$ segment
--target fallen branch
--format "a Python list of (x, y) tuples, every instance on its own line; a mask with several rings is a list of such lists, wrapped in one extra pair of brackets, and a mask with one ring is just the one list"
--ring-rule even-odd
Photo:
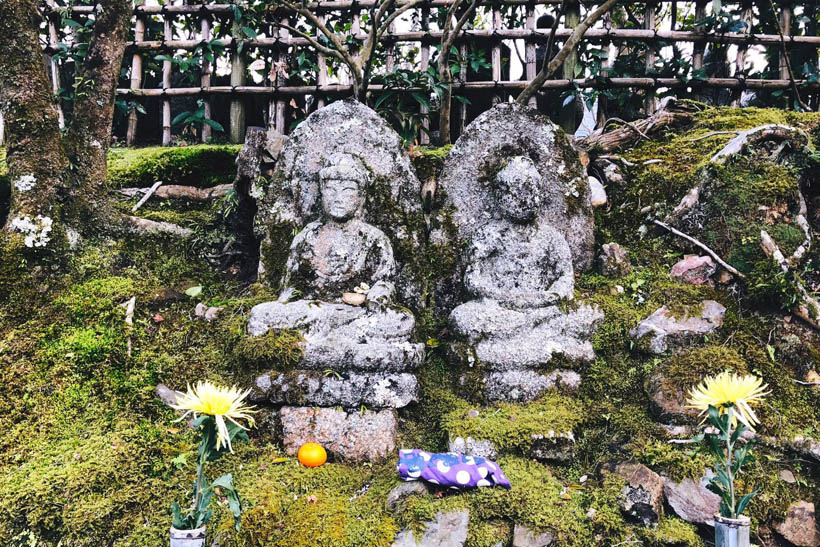
[(136, 297), (132, 297), (131, 299), (121, 305), (126, 308), (126, 315), (125, 319), (127, 336), (127, 356), (131, 358), (132, 352), (132, 346), (131, 331), (133, 327), (133, 320), (135, 308)]
[(575, 141), (576, 146), (584, 150), (601, 154), (609, 154), (621, 148), (633, 145), (639, 141), (642, 136), (646, 137), (663, 129), (691, 122), (699, 108), (693, 103), (678, 101), (668, 96), (661, 102), (657, 111), (649, 117), (635, 121), (606, 133), (601, 128), (589, 136)]
[(620, 123), (629, 127), (641, 137), (647, 140), (651, 140), (648, 136), (631, 122), (626, 121), (620, 118), (613, 117), (606, 120), (601, 129), (605, 129), (609, 123)]
[(132, 207), (131, 212), (133, 213), (137, 211), (156, 191), (159, 187), (163, 184), (162, 181), (158, 181), (153, 185), (148, 190), (138, 202), (137, 204)]
[[(200, 188), (192, 186), (174, 185), (167, 185), (157, 188), (154, 193), (154, 197), (158, 199), (186, 199), (194, 201), (205, 201), (224, 196), (232, 189), (232, 184), (225, 184), (207, 188)], [(150, 191), (150, 188), (123, 188), (116, 191), (127, 197), (134, 197), (144, 193)]]
[(130, 216), (123, 217), (127, 223), (129, 223), (134, 231), (142, 235), (163, 234), (171, 235), (184, 238), (193, 235), (193, 231), (189, 229), (167, 222), (154, 221), (138, 217)]
[(745, 280), (746, 276), (724, 261), (723, 259), (707, 246), (698, 240), (680, 231), (665, 223), (658, 220), (653, 220), (653, 223), (676, 235), (694, 244), (699, 247), (711, 256), (719, 265), (732, 274), (737, 277)]

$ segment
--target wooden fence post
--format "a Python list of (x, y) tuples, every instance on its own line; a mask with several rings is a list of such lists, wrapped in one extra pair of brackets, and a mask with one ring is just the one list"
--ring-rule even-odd
[[(536, 29), (536, 24), (535, 9), (533, 4), (526, 5), (526, 16), (525, 20), (526, 28), (530, 34), (525, 43), (525, 77), (528, 82), (533, 80), (537, 74), (538, 70), (536, 62), (536, 43), (531, 35)], [(537, 108), (537, 93), (530, 98), (529, 107)]]
[[(456, 129), (452, 142), (455, 142), (466, 127), (467, 111), (467, 105), (461, 101), (457, 101), (456, 120), (457, 120)], [(460, 68), (458, 81), (465, 84), (468, 80), (468, 67), (466, 61)], [(459, 54), (463, 60), (467, 58), (468, 52), (468, 46), (466, 43), (462, 43), (459, 47)]]
[[(285, 43), (281, 43), (277, 53), (276, 61), (277, 71), (275, 79), (275, 87), (278, 88), (287, 84), (286, 77), (279, 70), (287, 71), (288, 47), (287, 42), (290, 35), (287, 29), (280, 26), (277, 30), (279, 40)], [(286, 123), (286, 108), (287, 104), (284, 99), (277, 95), (273, 124), (277, 134), (283, 135), (287, 132)], [(288, 24), (288, 18), (282, 18), (282, 24)]]
[[(239, 53), (239, 43), (243, 38), (239, 22), (234, 20), (232, 24), (231, 31), (233, 39), (233, 49), (231, 59), (231, 69), (230, 82), (232, 89), (246, 84), (246, 66), (244, 53)], [(244, 142), (246, 130), (246, 123), (244, 102), (241, 98), (232, 93), (229, 114), (230, 117), (229, 122), (230, 141), (236, 144), (240, 144)]]
[[(494, 83), (501, 81), (502, 68), (501, 63), (501, 41), (494, 34), (491, 53), (492, 79)], [(492, 28), (494, 32), (501, 28), (501, 13), (499, 7), (492, 7)], [(501, 97), (497, 92), (493, 97), (493, 103), (495, 104), (501, 101)]]
[[(653, 2), (647, 2), (645, 8), (644, 29), (656, 31), (656, 9), (657, 5)], [(654, 89), (647, 89), (644, 103), (645, 114), (650, 115), (656, 111), (657, 107), (657, 99)], [(646, 49), (645, 58), (645, 66), (647, 73), (649, 77), (649, 71), (653, 69), (657, 57), (654, 50), (654, 44), (650, 43)]]
[[(574, 134), (577, 128), (576, 119), (576, 105), (574, 100), (561, 107), (559, 118), (559, 124), (566, 133), (570, 135)], [(565, 27), (568, 29), (574, 29), (580, 22), (580, 5), (576, 2), (567, 3), (565, 18)], [(563, 78), (571, 80), (575, 78), (576, 68), (578, 65), (578, 58), (577, 51), (573, 51), (565, 59), (562, 69)]]
[[(47, 55), (48, 65), (50, 69), (50, 73), (52, 86), (52, 93), (56, 96), (60, 88), (60, 79), (59, 66), (58, 62), (54, 60), (52, 55)], [(48, 14), (48, 43), (50, 47), (56, 47), (58, 42), (58, 36), (56, 24), (54, 22), (55, 13), (52, 11)], [(57, 100), (55, 105), (58, 113), (58, 122), (61, 129), (65, 127), (65, 119), (60, 100)], [(48, 0), (47, 5), (52, 10), (56, 8), (55, 0)]]
[[(203, 55), (202, 59), (200, 85), (205, 90), (210, 89), (212, 69), (211, 64)], [(201, 41), (205, 42), (209, 42), (211, 38), (211, 27), (210, 14), (203, 12), (200, 22)], [(212, 119), (211, 96), (206, 92), (203, 96), (204, 111), (206, 119)], [(212, 135), (212, 129), (208, 124), (203, 124), (201, 132), (201, 141), (206, 144), (210, 139)]]
[[(171, 109), (170, 100), (167, 94), (163, 93), (162, 99), (162, 146), (169, 146), (171, 143)], [(163, 44), (170, 42), (173, 38), (173, 18), (169, 13), (164, 11), (163, 16), (164, 21)], [(163, 61), (162, 82), (162, 88), (164, 93), (171, 88), (171, 83), (172, 63), (167, 60)], [(165, 50), (168, 56), (172, 56), (173, 52), (169, 50)]]
[[(324, 53), (318, 51), (317, 56), (317, 84), (320, 89), (327, 84), (328, 71), (327, 64), (327, 59)], [(326, 100), (323, 92), (320, 92), (317, 98), (317, 107), (322, 109), (326, 104)], [(325, 16), (321, 14), (320, 19), (323, 23), (325, 20)]]
[[(791, 35), (791, 29), (793, 10), (791, 2), (788, 0), (781, 2), (780, 9), (779, 24), (784, 37), (788, 39)], [(786, 56), (786, 54), (781, 47), (780, 49), (779, 60), (779, 77), (783, 80), (789, 80), (790, 78)]]
[[(142, 84), (143, 64), (143, 55), (136, 49), (132, 57), (130, 80), (130, 89), (140, 89)], [(126, 137), (126, 145), (133, 146), (136, 140), (138, 123), (138, 113), (136, 109), (132, 109), (129, 113)], [(134, 36), (135, 41), (142, 41), (145, 37), (145, 23), (144, 18), (138, 15), (136, 18)], [(141, 4), (140, 0), (135, 0), (135, 5)]]
[[(705, 49), (706, 45), (704, 41), (698, 41), (693, 44), (693, 51), (692, 64), (693, 72), (698, 71), (703, 69)], [(706, 0), (697, 0), (695, 8), (695, 22), (703, 20), (706, 16)], [(698, 91), (693, 94), (695, 99), (700, 99), (701, 95)], [(693, 29), (698, 31), (698, 26)]]
[[(419, 144), (426, 145), (430, 143), (429, 135), (430, 127), (429, 109), (425, 106), (421, 104), (419, 113), (423, 116), (422, 121), (422, 130), (419, 136)], [(428, 71), (430, 59), (430, 46), (428, 41), (422, 41), (420, 51), (420, 68), (423, 73)], [(421, 28), (425, 33), (429, 31), (430, 12), (430, 8), (423, 8), (421, 18)]]

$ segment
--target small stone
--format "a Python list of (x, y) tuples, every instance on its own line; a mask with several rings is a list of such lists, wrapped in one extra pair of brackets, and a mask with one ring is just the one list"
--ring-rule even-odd
[(719, 511), (720, 497), (706, 488), (711, 472), (707, 471), (706, 475), (698, 483), (690, 479), (686, 479), (680, 483), (676, 483), (668, 478), (664, 478), (664, 494), (669, 505), (678, 517), (690, 523), (703, 524), (714, 527), (714, 515)]
[(356, 306), (360, 306), (364, 303), (367, 295), (353, 292), (344, 292), (342, 298), (343, 302), (349, 305)]
[(152, 318), (153, 322), (158, 324), (163, 322), (165, 320), (163, 315), (159, 313), (156, 313)]
[(477, 418), (479, 415), (480, 414), (478, 410), (474, 409), (470, 409), (467, 413), (467, 416), (471, 418)]
[(409, 481), (402, 483), (391, 490), (386, 496), (385, 505), (389, 512), (394, 512), (402, 501), (407, 498), (414, 495), (423, 496), (429, 493), (426, 483), (419, 481)]
[(630, 331), (630, 337), (636, 342), (640, 348), (652, 353), (659, 354), (663, 353), (669, 349), (683, 347), (720, 327), (723, 323), (726, 308), (714, 300), (706, 300), (701, 303), (697, 314), (675, 317), (671, 311), (665, 306), (661, 307)]
[(599, 264), (599, 269), (602, 275), (613, 277), (621, 277), (630, 273), (631, 267), (627, 251), (617, 243), (611, 242), (602, 245), (602, 251), (598, 258)]
[(557, 387), (564, 391), (569, 392), (577, 390), (581, 382), (581, 376), (575, 371), (567, 369), (557, 369), (547, 374), (543, 374), (532, 370), (521, 369), (498, 372), (492, 372), (487, 375), (485, 397), (488, 402), (499, 401), (522, 402), (531, 401), (543, 395), (546, 391)]
[[(177, 392), (169, 388), (163, 384), (158, 384), (155, 389), (155, 393), (160, 400), (165, 404), (170, 407), (177, 404)], [(193, 427), (194, 418), (191, 414), (185, 419), (189, 427)], [(184, 415), (184, 411), (174, 409), (179, 416)]]
[(458, 436), (449, 439), (448, 446), (448, 451), (451, 452), (476, 457), (480, 457), (493, 460), (497, 458), (498, 453), (496, 448), (491, 441), (484, 439), (474, 439), (471, 437), (464, 437)]
[(608, 200), (604, 186), (602, 184), (597, 178), (591, 176), (587, 178), (590, 189), (590, 196), (591, 204), (593, 208), (606, 205)]
[(732, 274), (726, 270), (721, 270), (717, 278), (718, 283), (723, 284), (728, 284), (735, 278)]
[(225, 308), (219, 307), (210, 307), (200, 302), (196, 306), (194, 312), (197, 317), (204, 319), (208, 321), (212, 321), (216, 319), (220, 311), (221, 311)]
[(554, 539), (553, 535), (548, 532), (539, 533), (521, 524), (515, 524), (513, 536), (513, 547), (548, 547), (553, 543)]
[(395, 412), (391, 410), (384, 410), (377, 412), (347, 412), (333, 408), (307, 407), (286, 407), (280, 411), (283, 434), (283, 445), (288, 455), (295, 455), (305, 442), (315, 442), (342, 459), (354, 462), (371, 461), (380, 461), (395, 454), (397, 433), (397, 420)]
[(785, 520), (774, 525), (775, 531), (794, 546), (801, 547), (820, 547), (820, 530), (818, 529), (814, 504), (806, 501), (798, 501), (789, 506)]
[(630, 519), (644, 526), (655, 526), (660, 518), (662, 511), (664, 488), (663, 479), (657, 474), (642, 464), (630, 462), (625, 462), (616, 466), (615, 473), (628, 481), (622, 490), (621, 509)]
[(791, 449), (807, 457), (813, 458), (816, 461), (820, 461), (820, 441), (810, 437), (800, 436), (796, 436), (789, 445)]
[(711, 257), (707, 256), (687, 255), (684, 259), (675, 264), (670, 271), (671, 278), (687, 283), (696, 285), (711, 284), (711, 276), (717, 271), (717, 266)]
[(436, 513), (434, 521), (429, 521), (421, 538), (417, 540), (412, 530), (406, 529), (398, 533), (391, 547), (461, 547), (466, 543), (469, 521), (469, 511), (465, 509), (448, 513)]
[(781, 480), (789, 484), (796, 484), (796, 479), (793, 473), (789, 470), (784, 469), (780, 471), (778, 475)]

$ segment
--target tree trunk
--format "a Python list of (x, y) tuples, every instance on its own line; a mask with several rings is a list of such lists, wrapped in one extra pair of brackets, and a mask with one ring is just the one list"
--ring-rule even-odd
[(66, 233), (65, 222), (79, 229), (97, 225), (100, 211), (106, 211), (104, 190), (107, 173), (107, 159), (115, 97), (132, 10), (130, 0), (113, 0), (97, 4), (94, 31), (86, 57), (77, 72), (73, 116), (67, 137), (61, 135), (58, 115), (47, 74), (45, 56), (39, 41), (40, 17), (37, 0), (2, 0), (0, 4), (0, 100), (6, 105), (7, 123), (7, 161), (12, 184), (10, 212), (5, 228), (9, 232), (21, 236), (26, 247), (52, 250), (60, 248)]
[(69, 130), (69, 153), (74, 167), (72, 196), (77, 208), (71, 215), (84, 219), (96, 216), (95, 211), (99, 209), (105, 196), (105, 186), (107, 175), (107, 156), (110, 142), (116, 92), (132, 14), (131, 0), (111, 0), (97, 5), (93, 36), (85, 59), (75, 80), (75, 101), (72, 120)]
[[(452, 99), (452, 78), (448, 61), (439, 59), (439, 76), (444, 85), (440, 101), (439, 125), (440, 143), (442, 146), (451, 144), (451, 121)], [(440, 53), (440, 55), (449, 55), (449, 52), (445, 53)]]
[(37, 10), (38, 2), (34, 0), (6, 0), (0, 3), (0, 102), (6, 105), (6, 129), (7, 159), (12, 193), (10, 209), (5, 229), (22, 237), (27, 247), (45, 248), (53, 238), (52, 222), (61, 217), (61, 202), (68, 188), (67, 173), (69, 164), (62, 145), (57, 112), (45, 68), (47, 63), (39, 42), (40, 15)]

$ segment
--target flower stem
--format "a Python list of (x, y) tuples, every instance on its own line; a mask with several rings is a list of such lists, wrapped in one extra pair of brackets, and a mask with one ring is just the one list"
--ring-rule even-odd
[(728, 417), (726, 433), (727, 454), (726, 463), (726, 469), (729, 482), (729, 491), (731, 503), (729, 510), (729, 517), (734, 519), (738, 517), (735, 513), (735, 502), (734, 479), (732, 471), (732, 459), (733, 445), (731, 440), (732, 436), (733, 406), (728, 406)]

